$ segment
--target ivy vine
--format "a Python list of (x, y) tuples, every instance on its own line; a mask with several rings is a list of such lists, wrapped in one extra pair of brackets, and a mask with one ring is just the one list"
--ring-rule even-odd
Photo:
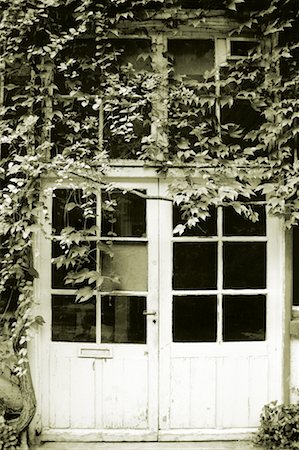
[[(1, 374), (22, 387), (24, 396), (30, 389), (30, 384), (20, 381), (30, 373), (27, 358), (27, 343), (32, 335), (32, 327), (42, 323), (42, 318), (33, 315), (33, 286), (38, 275), (34, 266), (33, 247), (34, 235), (42, 228), (41, 217), (48, 221), (47, 192), (43, 190), (43, 180), (50, 175), (58, 186), (72, 178), (72, 187), (83, 191), (83, 206), (70, 197), (66, 205), (67, 211), (82, 207), (86, 218), (95, 216), (90, 194), (98, 188), (108, 192), (114, 187), (105, 184), (105, 174), (115, 159), (130, 159), (144, 166), (154, 167), (169, 183), (169, 199), (182, 207), (183, 220), (178, 233), (208, 217), (211, 207), (231, 205), (237, 212), (254, 221), (259, 220), (254, 204), (265, 195), (269, 213), (283, 215), (288, 226), (296, 225), (299, 218), (299, 177), (298, 146), (299, 123), (298, 20), (298, 0), (269, 0), (265, 2), (237, 0), (210, 1), (154, 0), (0, 0), (0, 108), (1, 112), (0, 213), (1, 256), (0, 263), (0, 286), (2, 338)], [(245, 35), (255, 43), (245, 56), (208, 70), (196, 81), (174, 71), (172, 54), (166, 53), (159, 42), (151, 42), (152, 30), (175, 35), (187, 26), (194, 34), (210, 20), (221, 17), (229, 24), (228, 35), (233, 38)], [(78, 244), (94, 229), (79, 232), (66, 227), (59, 242), (61, 253), (52, 261), (57, 265), (71, 267), (66, 282), (78, 284), (87, 279), (100, 285), (96, 271), (82, 273), (83, 262), (91, 257), (91, 247)], [(34, 408), (34, 397), (29, 407), (30, 413), (13, 419), (9, 408), (4, 405), (2, 412), (19, 433), (30, 422)], [(126, 48), (124, 39), (130, 35), (130, 29), (139, 51), (138, 60)], [(113, 215), (115, 204), (111, 199), (102, 206)], [(103, 246), (102, 252), (111, 252), (110, 246)]]

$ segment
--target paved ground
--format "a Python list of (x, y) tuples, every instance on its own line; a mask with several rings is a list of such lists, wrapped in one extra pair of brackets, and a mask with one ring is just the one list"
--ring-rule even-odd
[(171, 443), (167, 442), (153, 443), (83, 443), (85, 442), (77, 443), (62, 443), (57, 442), (53, 443), (49, 442), (36, 447), (30, 448), (30, 450), (264, 450), (260, 447), (255, 446), (250, 442), (246, 441), (232, 441), (220, 442), (217, 441), (213, 442), (181, 442), (179, 443), (175, 442)]

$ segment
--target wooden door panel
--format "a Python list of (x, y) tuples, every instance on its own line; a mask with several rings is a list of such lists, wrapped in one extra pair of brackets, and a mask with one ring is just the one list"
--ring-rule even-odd
[(190, 358), (173, 358), (171, 366), (171, 382), (170, 427), (173, 429), (190, 428), (212, 428), (216, 426), (216, 362), (215, 358)]

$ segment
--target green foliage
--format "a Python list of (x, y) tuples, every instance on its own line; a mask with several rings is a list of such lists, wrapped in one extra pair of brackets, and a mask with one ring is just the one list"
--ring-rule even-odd
[(258, 430), (254, 438), (256, 444), (264, 446), (265, 449), (270, 450), (281, 450), (285, 449), (290, 450), (294, 450), (299, 448), (299, 403), (286, 405), (282, 404), (277, 404), (277, 402), (272, 402), (269, 404), (264, 406), (261, 416), (261, 422)]

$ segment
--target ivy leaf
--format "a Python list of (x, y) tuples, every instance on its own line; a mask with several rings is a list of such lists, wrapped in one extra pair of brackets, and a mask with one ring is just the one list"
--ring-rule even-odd
[(87, 286), (87, 287), (80, 288), (77, 292), (76, 298), (75, 301), (79, 303), (85, 302), (94, 296), (94, 291), (91, 287)]
[(184, 233), (186, 226), (182, 224), (178, 224), (175, 228), (174, 227), (173, 234), (177, 234), (182, 235)]
[(264, 184), (262, 188), (262, 193), (265, 194), (274, 193), (276, 189), (276, 186), (274, 184), (268, 183), (266, 184)]

